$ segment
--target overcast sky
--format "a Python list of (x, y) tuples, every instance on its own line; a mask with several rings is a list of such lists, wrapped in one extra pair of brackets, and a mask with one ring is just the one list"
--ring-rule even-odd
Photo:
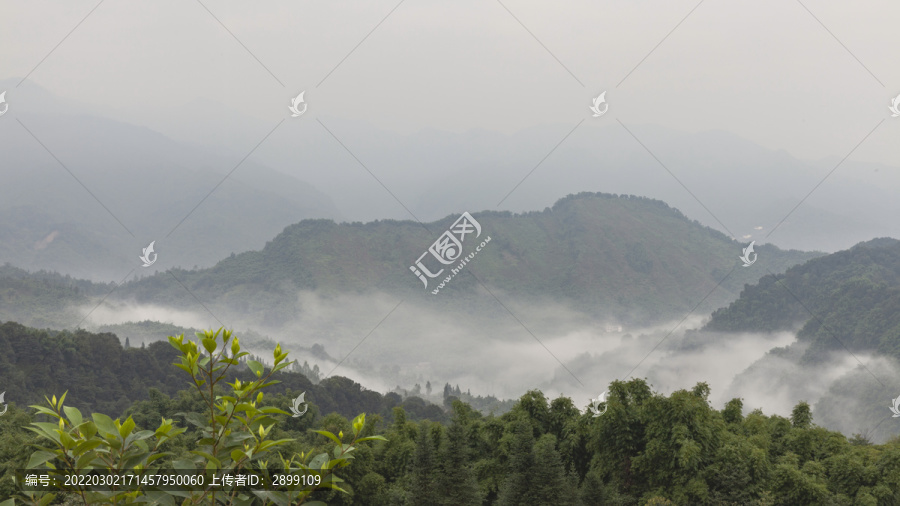
[[(606, 90), (611, 114), (596, 121), (655, 124), (690, 132), (722, 128), (765, 146), (810, 159), (846, 156), (882, 121), (851, 158), (900, 166), (896, 141), (900, 132), (900, 118), (891, 118), (887, 108), (900, 91), (899, 43), (900, 1), (842, 2), (814, 0), (715, 1), (526, 2), (518, 0), (394, 1), (277, 1), (265, 2), (156, 0), (152, 2), (62, 1), (5, 2), (0, 20), (0, 79), (24, 77), (64, 98), (81, 102), (99, 113), (165, 132), (173, 129), (189, 102), (204, 98), (273, 125), (285, 117), (290, 98), (304, 90), (310, 113), (370, 123), (377, 127), (409, 134), (424, 128), (458, 131), (481, 129), (510, 133), (538, 125), (575, 125), (585, 117), (591, 98)], [(257, 129), (246, 132), (251, 146), (266, 133)]]

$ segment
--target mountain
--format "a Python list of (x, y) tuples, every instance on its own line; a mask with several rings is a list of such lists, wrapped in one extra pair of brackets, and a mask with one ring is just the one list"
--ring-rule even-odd
[(212, 312), (249, 317), (258, 325), (279, 327), (297, 312), (297, 291), (372, 293), (384, 292), (434, 306), (444, 303), (473, 305), (475, 311), (493, 297), (479, 289), (479, 280), (495, 294), (535, 302), (554, 300), (593, 315), (625, 322), (656, 322), (683, 315), (695, 308), (700, 315), (735, 299), (741, 287), (768, 272), (778, 272), (819, 254), (785, 250), (769, 245), (756, 245), (759, 261), (750, 268), (743, 268), (738, 258), (743, 246), (719, 232), (703, 226), (660, 201), (632, 196), (586, 193), (566, 197), (544, 211), (519, 214), (487, 211), (473, 214), (483, 230), (479, 240), (491, 239), (477, 257), (435, 297), (429, 290), (435, 289), (435, 279), (426, 289), (409, 268), (459, 215), (428, 223), (386, 220), (365, 223), (337, 223), (327, 220), (306, 220), (288, 227), (261, 250), (237, 254), (208, 269), (179, 270), (125, 283), (112, 293), (110, 301), (146, 303), (203, 311), (196, 301), (201, 300)]
[[(227, 156), (174, 141), (149, 129), (96, 116), (73, 106), (65, 106), (36, 85), (28, 84), (17, 90), (15, 105), (0, 123), (0, 133), (10, 148), (5, 150), (0, 176), (5, 183), (0, 190), (0, 260), (30, 270), (53, 269), (78, 277), (120, 281), (132, 270), (141, 251), (153, 241), (160, 260), (149, 271), (180, 266), (209, 266), (232, 253), (258, 248), (287, 225), (308, 218), (340, 219), (341, 215), (329, 198), (307, 183), (248, 158)], [(59, 111), (48, 111), (57, 103)], [(204, 246), (195, 244), (199, 236)]]
[(114, 284), (105, 285), (45, 271), (32, 273), (7, 264), (0, 267), (0, 321), (16, 321), (28, 326), (59, 329), (76, 327), (85, 317), (77, 308), (87, 304), (92, 300), (102, 297), (114, 288)]
[[(900, 225), (890, 217), (900, 214), (900, 203), (891, 189), (898, 187), (897, 167), (860, 162), (857, 157), (815, 160), (799, 159), (783, 150), (769, 149), (725, 130), (686, 132), (648, 124), (633, 124), (622, 117), (627, 130), (615, 122), (583, 123), (572, 132), (573, 124), (544, 124), (508, 134), (476, 129), (459, 132), (425, 129), (404, 135), (362, 122), (324, 116), (319, 119), (375, 177), (366, 172), (328, 132), (313, 122), (289, 127), (291, 136), (279, 131), (268, 140), (259, 160), (309, 181), (331, 196), (350, 221), (378, 218), (411, 219), (410, 212), (422, 221), (433, 221), (462, 209), (525, 212), (550, 206), (562, 195), (589, 190), (645, 196), (666, 202), (701, 223), (745, 241), (766, 239), (786, 248), (834, 252), (873, 237), (886, 236), (900, 237)], [(231, 123), (251, 137), (253, 130), (236, 117)]]
[(764, 276), (757, 284), (747, 287), (732, 304), (713, 313), (704, 330), (715, 331), (769, 331), (797, 330), (798, 340), (812, 344), (806, 355), (811, 359), (818, 352), (840, 350), (845, 346), (851, 351), (868, 351), (900, 358), (900, 241), (888, 238), (882, 238), (861, 243), (847, 250), (824, 256), (790, 268), (782, 274)]
[[(297, 351), (321, 346), (333, 358), (309, 355), (309, 363), (330, 375), (332, 370), (385, 393), (398, 386), (458, 384), (477, 395), (516, 396), (523, 388), (538, 385), (553, 391), (595, 395), (588, 385), (604, 384), (638, 365), (651, 366), (661, 354), (646, 363), (642, 359), (673, 331), (696, 326), (705, 315), (737, 298), (743, 286), (821, 254), (813, 252), (784, 251), (771, 244), (756, 244), (757, 261), (747, 268), (741, 265), (741, 244), (688, 218), (665, 203), (641, 197), (586, 193), (563, 198), (551, 208), (527, 213), (475, 212), (484, 246), (476, 257), (472, 248), (482, 243), (466, 239), (462, 253), (471, 260), (447, 283), (444, 272), (426, 288), (410, 268), (460, 215), (425, 224), (387, 220), (367, 223), (338, 223), (328, 220), (305, 220), (287, 227), (261, 250), (234, 254), (210, 268), (172, 269), (121, 284), (81, 284), (76, 294), (65, 277), (24, 279), (20, 271), (10, 271), (8, 284), (15, 306), (0, 306), (1, 318), (59, 329), (83, 328), (131, 338), (133, 345), (163, 339), (174, 327), (251, 329)], [(777, 344), (773, 341), (759, 341), (755, 358)], [(674, 338), (658, 351), (665, 353), (680, 340)], [(428, 267), (438, 271), (430, 254)]]
[[(900, 181), (896, 167), (859, 161), (858, 157), (802, 160), (782, 150), (769, 149), (727, 131), (684, 132), (649, 124), (609, 124), (585, 122), (567, 136), (573, 124), (544, 124), (508, 134), (478, 129), (457, 132), (429, 129), (403, 134), (381, 128), (378, 124), (325, 115), (313, 111), (268, 133), (287, 113), (288, 101), (252, 117), (226, 104), (200, 97), (185, 103), (159, 104), (137, 119), (126, 114), (57, 97), (28, 81), (16, 88), (17, 80), (4, 80), (0, 88), (9, 90), (10, 111), (0, 123), (0, 134), (12, 141), (10, 152), (38, 147), (30, 136), (12, 138), (11, 134), (23, 130), (14, 120), (19, 113), (55, 117), (114, 116), (120, 125), (132, 122), (150, 126), (180, 146), (192, 146), (202, 156), (190, 166), (215, 168), (222, 172), (173, 222), (161, 226), (164, 235), (261, 140), (266, 140), (223, 186), (230, 186), (231, 178), (243, 176), (245, 183), (258, 185), (252, 161), (307, 183), (330, 198), (340, 213), (326, 208), (268, 228), (268, 220), (261, 225), (270, 237), (301, 218), (345, 218), (351, 221), (381, 219), (416, 219), (431, 222), (463, 209), (525, 212), (550, 206), (559, 196), (591, 189), (611, 193), (641, 195), (664, 201), (702, 223), (747, 242), (765, 238), (785, 248), (834, 252), (879, 235), (900, 237), (900, 227), (891, 217), (900, 213), (900, 203), (891, 191)], [(151, 241), (153, 228), (127, 249), (128, 260)], [(191, 267), (199, 252), (191, 252), (166, 266)], [(241, 221), (232, 221), (210, 230), (252, 233), (234, 228)], [(103, 265), (101, 249), (91, 250), (92, 265)], [(165, 261), (185, 252), (179, 243), (164, 256)], [(57, 164), (45, 177), (69, 176)], [(42, 131), (22, 117), (40, 139)], [(112, 221), (102, 209), (98, 220)], [(30, 192), (27, 197), (40, 201), (40, 193)], [(275, 191), (278, 186), (266, 183), (265, 191)], [(51, 229), (30, 243), (46, 239)], [(96, 159), (107, 144), (92, 153)], [(243, 250), (227, 248), (223, 255)], [(49, 267), (37, 261), (32, 268)], [(71, 190), (85, 191), (75, 183)], [(258, 238), (256, 248), (266, 241)]]
[(900, 240), (881, 238), (861, 243), (847, 250), (816, 258), (790, 268), (780, 274), (766, 275), (753, 285), (748, 285), (737, 300), (713, 313), (709, 322), (689, 340), (694, 343), (726, 342), (746, 333), (769, 335), (784, 332), (794, 333), (797, 340), (787, 346), (773, 349), (735, 377), (725, 395), (753, 399), (753, 406), (783, 402), (786, 408), (786, 399), (806, 399), (812, 404), (819, 424), (846, 434), (858, 433), (874, 441), (884, 441), (900, 433), (890, 409), (900, 386)]

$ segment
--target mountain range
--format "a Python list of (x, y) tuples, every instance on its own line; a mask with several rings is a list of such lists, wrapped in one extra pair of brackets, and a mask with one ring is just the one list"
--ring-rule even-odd
[(121, 285), (109, 296), (108, 301), (158, 305), (203, 311), (198, 300), (216, 314), (239, 315), (264, 327), (277, 327), (298, 311), (297, 292), (306, 290), (321, 293), (384, 293), (436, 307), (446, 303), (461, 304), (491, 300), (491, 292), (533, 302), (554, 300), (594, 316), (631, 324), (657, 322), (695, 311), (712, 311), (736, 298), (742, 286), (769, 272), (778, 272), (821, 253), (782, 250), (772, 245), (756, 245), (759, 261), (750, 268), (741, 268), (741, 245), (723, 234), (689, 219), (663, 202), (640, 197), (585, 193), (566, 197), (544, 211), (520, 214), (487, 211), (471, 213), (483, 229), (479, 240), (492, 239), (466, 268), (469, 272), (458, 277), (438, 294), (431, 293), (437, 281), (425, 288), (409, 267), (459, 216), (452, 216), (430, 223), (384, 220), (367, 223), (338, 223), (328, 220), (307, 220), (287, 227), (261, 250), (245, 252), (222, 260), (212, 268), (157, 274)]
[(289, 224), (308, 218), (342, 218), (331, 199), (306, 183), (253, 160), (224, 156), (206, 149), (173, 140), (144, 127), (100, 117), (58, 99), (36, 85), (28, 84), (16, 90), (15, 115), (0, 123), (0, 134), (12, 149), (5, 149), (0, 175), (5, 184), (0, 187), (0, 260), (23, 268), (55, 270), (78, 277), (119, 282), (129, 275), (142, 249), (155, 241), (155, 250), (167, 259), (165, 266), (209, 266), (232, 253), (258, 248)]
[[(560, 196), (588, 190), (645, 196), (666, 202), (694, 219), (740, 241), (772, 242), (783, 248), (836, 251), (872, 237), (900, 235), (894, 219), (900, 205), (888, 189), (900, 183), (892, 167), (846, 159), (800, 160), (783, 151), (767, 149), (724, 131), (681, 132), (650, 125), (582, 125), (566, 136), (571, 125), (543, 125), (509, 135), (476, 129), (465, 132), (426, 130), (407, 135), (315, 113), (283, 122), (242, 115), (223, 104), (201, 98), (183, 105), (166, 105), (168, 121), (155, 121), (151, 129), (125, 114), (54, 95), (31, 81), (1, 80), (11, 108), (0, 123), (0, 133), (6, 144), (0, 175), (7, 184), (0, 188), (0, 260), (31, 270), (52, 269), (79, 277), (120, 282), (132, 274), (133, 260), (152, 242), (166, 263), (149, 267), (144, 273), (175, 267), (208, 267), (231, 254), (260, 248), (289, 224), (316, 218), (357, 221), (384, 219), (436, 221), (465, 210), (528, 212), (552, 206)], [(204, 247), (191, 246), (199, 237)]]

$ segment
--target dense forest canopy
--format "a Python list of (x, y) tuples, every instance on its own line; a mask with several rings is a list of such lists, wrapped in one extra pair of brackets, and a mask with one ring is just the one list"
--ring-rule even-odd
[[(175, 395), (184, 388), (183, 379), (172, 365), (177, 355), (166, 342), (155, 342), (143, 347), (124, 348), (118, 337), (112, 334), (98, 334), (80, 330), (76, 332), (41, 330), (25, 327), (12, 321), (0, 325), (0, 349), (10, 350), (0, 356), (0, 370), (4, 371), (4, 385), (7, 401), (22, 406), (39, 403), (47, 393), (68, 391), (68, 400), (84, 409), (121, 417), (134, 402), (146, 400), (156, 392), (162, 395)], [(447, 418), (439, 407), (414, 397), (403, 399), (396, 393), (380, 394), (346, 378), (333, 376), (314, 384), (302, 374), (283, 370), (279, 376), (280, 383), (271, 388), (272, 393), (300, 392), (305, 391), (319, 409), (351, 417), (361, 410), (390, 418), (393, 407), (403, 406), (413, 419), (427, 418), (441, 422)], [(246, 380), (252, 373), (242, 368), (235, 377)]]
[[(317, 443), (307, 429), (314, 428), (344, 433), (352, 429), (344, 412), (368, 411), (370, 428), (388, 440), (359, 448), (356, 458), (343, 473), (349, 495), (333, 491), (315, 492), (330, 504), (386, 505), (651, 504), (754, 504), (758, 505), (843, 504), (900, 505), (900, 439), (876, 446), (860, 436), (852, 438), (816, 426), (808, 404), (799, 402), (789, 418), (755, 411), (745, 415), (739, 398), (717, 411), (708, 401), (709, 387), (703, 383), (667, 396), (657, 393), (642, 379), (612, 382), (605, 413), (596, 417), (565, 396), (550, 400), (537, 390), (524, 394), (510, 411), (500, 416), (483, 415), (457, 399), (442, 409), (432, 405), (415, 413), (416, 403), (400, 404), (339, 377), (315, 386), (296, 373), (277, 373), (282, 383), (266, 403), (286, 410), (299, 388), (307, 390), (311, 416), (298, 419), (286, 417), (277, 422), (277, 436), (291, 438), (290, 448), (316, 447)], [(144, 399), (131, 402), (123, 411), (141, 428), (154, 427), (160, 418), (172, 418), (183, 427), (180, 413), (202, 410), (200, 397), (184, 388), (184, 378), (162, 376), (175, 355), (158, 343), (143, 349), (122, 349), (115, 335), (49, 333), (6, 322), (0, 329), (4, 344), (27, 348), (21, 340), (33, 340), (35, 350), (2, 357), (4, 370), (16, 371), (14, 382), (6, 401), (70, 390), (69, 404), (88, 410), (88, 406), (119, 408), (94, 389), (112, 388), (122, 396), (134, 394), (127, 386), (141, 381), (122, 370), (102, 369), (120, 362), (138, 368), (159, 382)], [(0, 420), (0, 462), (4, 462), (0, 493), (12, 494), (11, 472), (26, 465), (21, 447), (38, 443), (24, 427), (41, 416), (15, 402)], [(39, 361), (39, 353), (54, 367), (69, 360), (68, 369), (55, 377), (51, 367), (41, 373), (48, 380), (36, 386), (22, 376)], [(196, 429), (191, 429), (165, 443), (175, 455), (185, 454)], [(91, 369), (100, 374), (122, 374), (118, 386), (102, 380), (87, 386)]]

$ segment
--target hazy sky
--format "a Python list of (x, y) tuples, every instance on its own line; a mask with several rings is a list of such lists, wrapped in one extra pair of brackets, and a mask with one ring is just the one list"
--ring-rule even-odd
[[(900, 92), (900, 70), (895, 53), (900, 44), (900, 1), (839, 2), (815, 0), (715, 1), (525, 2), (517, 0), (397, 1), (275, 1), (260, 3), (209, 0), (136, 2), (75, 0), (63, 2), (5, 2), (0, 20), (0, 79), (24, 76), (64, 98), (81, 102), (102, 114), (167, 132), (192, 100), (210, 99), (237, 113), (275, 124), (286, 116), (289, 99), (305, 89), (310, 116), (347, 118), (407, 134), (426, 127), (454, 131), (484, 129), (509, 133), (542, 124), (574, 125), (586, 117), (591, 98), (606, 90), (611, 113), (597, 121), (655, 124), (686, 131), (722, 129), (802, 158), (844, 157), (883, 119), (887, 120), (853, 153), (852, 158), (900, 166), (895, 142), (900, 132), (900, 118), (890, 118), (887, 107)], [(247, 130), (249, 148), (267, 133), (256, 128)]]

